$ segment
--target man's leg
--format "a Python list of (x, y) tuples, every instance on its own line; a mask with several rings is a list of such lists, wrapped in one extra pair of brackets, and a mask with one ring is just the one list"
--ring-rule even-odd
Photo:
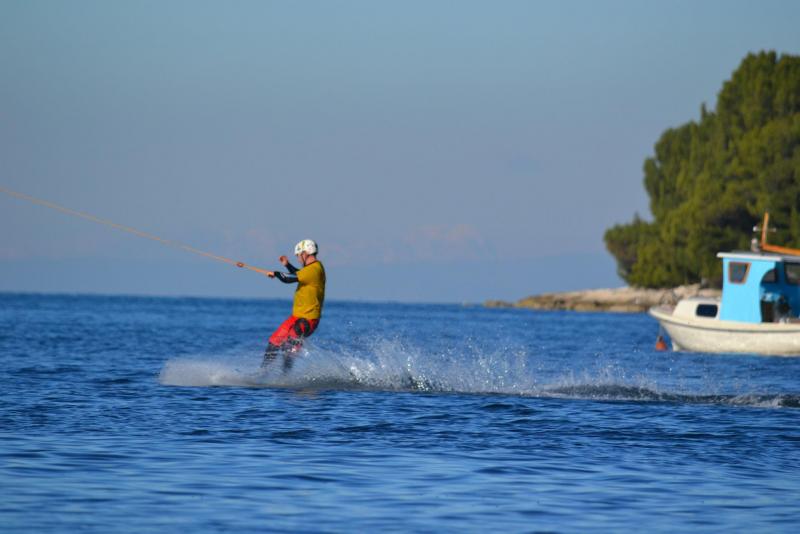
[(289, 372), (293, 366), (295, 355), (294, 357), (293, 352), (290, 348), (283, 352), (283, 370), (284, 374)]
[(302, 347), (304, 338), (311, 334), (313, 330), (308, 320), (303, 318), (298, 318), (293, 324), (284, 343), (285, 349), (283, 356), (283, 369), (286, 374), (293, 366), (295, 356)]
[(266, 348), (261, 366), (263, 368), (267, 367), (274, 362), (278, 355), (280, 351), (280, 347), (273, 344), (269, 342)]
[(262, 367), (266, 367), (274, 361), (279, 353), (283, 353), (283, 369), (284, 373), (288, 372), (293, 366), (295, 356), (299, 351), (302, 346), (304, 339), (312, 334), (319, 323), (318, 319), (309, 320), (304, 318), (296, 318), (292, 316), (283, 323), (270, 338), (268, 346), (266, 350)]
[(295, 318), (291, 316), (281, 324), (270, 337), (265, 352), (263, 361), (261, 367), (265, 368), (269, 366), (285, 348), (284, 346), (289, 338), (293, 326), (295, 322)]
[(310, 320), (303, 318), (298, 318), (292, 326), (284, 345), (284, 372), (288, 372), (292, 367), (296, 356), (302, 347), (304, 339), (310, 336), (317, 327), (319, 320)]

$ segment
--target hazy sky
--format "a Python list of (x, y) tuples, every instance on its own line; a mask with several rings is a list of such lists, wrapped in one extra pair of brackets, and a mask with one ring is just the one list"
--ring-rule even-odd
[[(642, 185), (642, 165), (663, 130), (698, 118), (702, 102), (713, 108), (718, 90), (748, 52), (768, 49), (800, 54), (800, 2), (781, 1), (505, 1), (177, 2), (1, 1), (0, 10), (0, 185), (269, 269), (303, 237), (318, 240), (329, 277), (329, 298), (453, 302), (519, 298), (540, 291), (622, 285), (601, 240), (607, 226), (649, 213)], [(291, 287), (0, 194), (0, 290), (291, 297)]]

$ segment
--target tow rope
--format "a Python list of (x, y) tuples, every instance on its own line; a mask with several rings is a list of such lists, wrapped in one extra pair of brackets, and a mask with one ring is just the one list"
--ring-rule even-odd
[(268, 270), (260, 268), (195, 248), (185, 244), (163, 238), (141, 231), (137, 229), (119, 224), (109, 220), (102, 219), (90, 214), (70, 209), (51, 202), (34, 197), (15, 191), (0, 186), (0, 191), (14, 197), (28, 201), (60, 212), (114, 228), (175, 248), (211, 259), (233, 265), (263, 274), (268, 274)]

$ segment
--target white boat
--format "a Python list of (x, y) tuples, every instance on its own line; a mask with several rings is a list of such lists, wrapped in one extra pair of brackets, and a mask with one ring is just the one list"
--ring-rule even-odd
[(764, 221), (761, 243), (754, 242), (752, 251), (720, 253), (716, 255), (723, 260), (723, 285), (721, 298), (693, 297), (680, 300), (675, 306), (656, 306), (649, 310), (650, 315), (657, 319), (671, 339), (673, 350), (722, 353), (746, 353), (800, 357), (800, 251), (766, 244), (767, 214)]

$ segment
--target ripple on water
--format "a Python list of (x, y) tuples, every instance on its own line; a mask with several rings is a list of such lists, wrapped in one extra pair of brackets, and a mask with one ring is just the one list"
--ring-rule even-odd
[[(264, 329), (284, 316), (287, 302), (185, 299), (18, 296), (0, 295), (0, 444), (0, 519), (9, 531), (70, 532), (276, 530), (398, 530), (619, 531), (641, 523), (654, 531), (701, 529), (707, 530), (790, 531), (796, 525), (800, 443), (798, 427), (800, 360), (652, 352), (653, 322), (646, 316), (556, 314), (450, 306), (330, 303), (323, 324), (290, 374), (259, 370)], [(369, 337), (362, 334), (365, 321), (372, 326)]]

